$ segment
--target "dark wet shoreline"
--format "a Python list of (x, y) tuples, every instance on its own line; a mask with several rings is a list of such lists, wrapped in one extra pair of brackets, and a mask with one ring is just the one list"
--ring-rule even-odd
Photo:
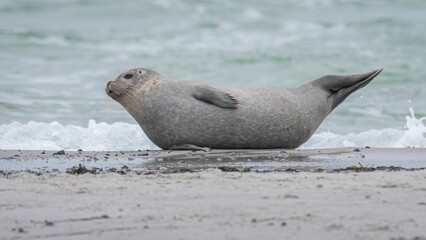
[(197, 172), (208, 169), (217, 168), (223, 171), (245, 172), (332, 172), (351, 171), (355, 172), (378, 171), (417, 170), (426, 169), (426, 148), (371, 148), (361, 148), (315, 149), (291, 150), (276, 149), (260, 150), (212, 150), (208, 152), (198, 151), (106, 151), (102, 152), (96, 151), (76, 151), (0, 150), (0, 172), (4, 174), (23, 172), (32, 172), (38, 174), (53, 172), (65, 172), (74, 174), (115, 172), (123, 174), (131, 172), (139, 174)]

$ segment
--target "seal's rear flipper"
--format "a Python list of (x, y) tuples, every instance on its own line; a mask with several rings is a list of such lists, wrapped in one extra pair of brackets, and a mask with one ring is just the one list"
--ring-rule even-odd
[(332, 110), (336, 107), (342, 102), (351, 94), (357, 90), (365, 86), (375, 78), (384, 68), (380, 68), (364, 74), (339, 76), (337, 75), (327, 75), (320, 78), (314, 81), (313, 80), (313, 84), (318, 86), (331, 93), (330, 97), (334, 97), (333, 98)]
[(200, 151), (209, 152), (210, 150), (210, 148), (205, 147), (201, 147), (191, 144), (183, 144), (179, 145), (174, 145), (168, 148), (168, 150), (187, 150)]
[(201, 85), (203, 86), (196, 86), (193, 95), (196, 99), (224, 108), (232, 108), (234, 109), (238, 107), (239, 101), (234, 97), (232, 95), (212, 87), (205, 85)]

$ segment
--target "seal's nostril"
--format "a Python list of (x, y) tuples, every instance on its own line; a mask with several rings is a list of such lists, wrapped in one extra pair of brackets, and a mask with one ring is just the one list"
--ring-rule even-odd
[(109, 87), (109, 85), (110, 85), (112, 81), (110, 81), (107, 83), (107, 87)]

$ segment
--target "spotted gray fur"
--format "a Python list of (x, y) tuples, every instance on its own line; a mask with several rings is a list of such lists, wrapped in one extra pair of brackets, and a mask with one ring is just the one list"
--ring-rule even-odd
[(220, 149), (260, 149), (283, 148), (292, 149), (298, 147), (310, 138), (328, 114), (353, 92), (365, 86), (383, 70), (378, 69), (365, 74), (341, 76), (333, 75), (328, 75), (294, 89), (259, 89), (220, 87), (213, 87), (191, 82), (172, 81), (149, 69), (139, 68), (130, 70), (118, 76), (117, 79), (108, 83), (106, 89), (107, 94), (122, 105), (133, 117), (138, 123), (151, 141), (163, 149), (167, 149), (173, 146), (181, 146), (192, 145)]

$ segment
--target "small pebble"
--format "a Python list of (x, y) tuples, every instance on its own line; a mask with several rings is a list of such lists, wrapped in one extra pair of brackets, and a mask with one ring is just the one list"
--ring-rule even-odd
[(54, 155), (65, 155), (65, 151), (63, 150), (61, 150), (55, 153), (52, 154)]
[(48, 226), (54, 226), (54, 222), (53, 222), (46, 220), (45, 221), (45, 225)]

